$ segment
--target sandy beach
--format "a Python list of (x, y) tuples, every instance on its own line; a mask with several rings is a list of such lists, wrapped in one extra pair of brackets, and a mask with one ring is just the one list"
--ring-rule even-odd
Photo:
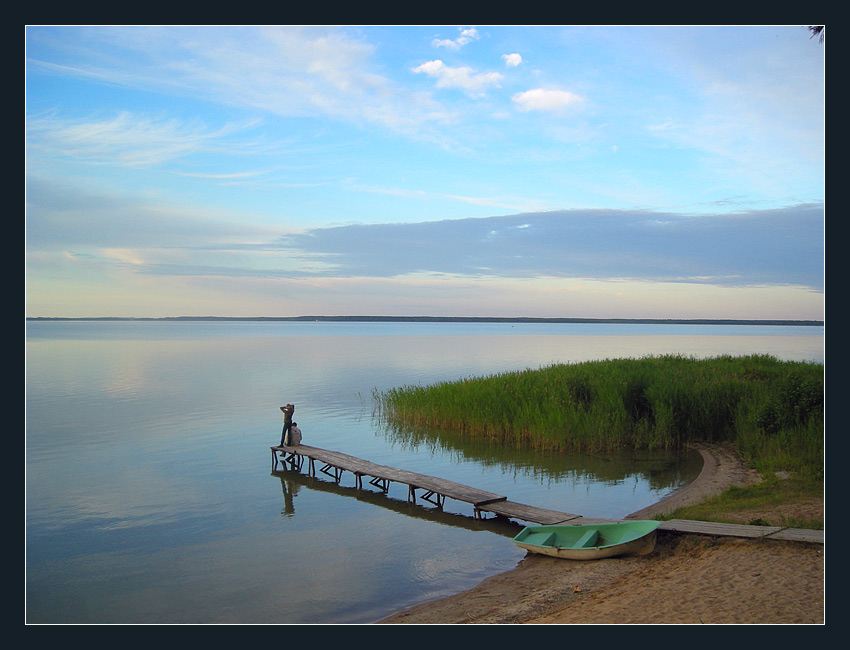
[[(380, 621), (386, 624), (605, 624), (823, 624), (825, 620), (824, 545), (770, 540), (748, 540), (660, 532), (655, 550), (648, 556), (615, 558), (590, 562), (570, 561), (529, 554), (513, 570), (491, 577), (468, 591), (411, 608)], [(731, 486), (751, 484), (759, 479), (728, 447), (703, 446), (699, 448), (705, 462), (701, 475), (690, 486), (653, 506), (629, 517), (642, 518), (700, 501)], [(823, 511), (823, 499), (781, 506), (782, 512), (799, 516)], [(741, 523), (776, 513), (740, 512)]]

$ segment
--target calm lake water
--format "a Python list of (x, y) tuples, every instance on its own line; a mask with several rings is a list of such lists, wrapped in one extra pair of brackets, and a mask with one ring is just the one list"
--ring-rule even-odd
[(519, 523), (473, 519), (472, 506), (447, 500), (442, 513), (428, 503), (408, 504), (406, 486), (392, 485), (386, 495), (368, 485), (356, 491), (353, 476), (310, 478), (305, 472), (273, 471), (269, 447), (280, 442), (281, 405), (292, 401), (305, 443), (471, 485), (525, 503), (594, 517), (622, 517), (659, 500), (692, 480), (702, 466), (697, 456), (653, 454), (557, 457), (503, 452), (486, 445), (437, 442), (391, 433), (373, 417), (372, 391), (584, 360), (676, 353), (698, 357), (762, 353), (793, 360), (824, 362), (823, 328), (769, 326), (241, 322), (27, 322), (26, 328), (26, 620), (30, 623), (367, 623), (414, 604), (470, 588), (486, 577), (512, 568), (526, 555), (511, 542)]

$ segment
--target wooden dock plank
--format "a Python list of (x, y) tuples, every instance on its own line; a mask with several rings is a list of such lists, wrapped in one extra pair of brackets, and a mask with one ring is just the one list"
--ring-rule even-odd
[(563, 523), (581, 517), (579, 515), (555, 511), (505, 500), (497, 503), (492, 503), (478, 506), (477, 510), (536, 524), (547, 525), (553, 525)]
[(328, 464), (341, 470), (393, 482), (404, 483), (414, 489), (420, 489), (472, 504), (476, 506), (506, 500), (505, 496), (451, 481), (406, 470), (378, 464), (345, 454), (304, 445), (293, 447), (271, 447), (272, 450), (304, 456)]
[(824, 530), (796, 529), (786, 528), (768, 536), (771, 539), (779, 539), (789, 541), (796, 541), (803, 542), (824, 544)]
[(795, 529), (772, 526), (759, 526), (685, 520), (671, 520), (661, 523), (658, 529), (682, 533), (690, 533), (717, 536), (728, 536), (748, 538), (758, 538), (824, 544), (824, 530)]
[(729, 524), (675, 519), (664, 522), (659, 526), (660, 530), (711, 535), (751, 538), (761, 538), (781, 531), (782, 527), (757, 526), (751, 525)]

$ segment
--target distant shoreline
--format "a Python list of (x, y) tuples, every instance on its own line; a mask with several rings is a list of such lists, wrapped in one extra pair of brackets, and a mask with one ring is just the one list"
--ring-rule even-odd
[(215, 322), (219, 321), (234, 322), (410, 322), (477, 323), (530, 323), (581, 324), (609, 324), (740, 325), (797, 326), (824, 326), (824, 320), (742, 319), (676, 319), (618, 318), (571, 318), (517, 317), (454, 317), (432, 316), (307, 316), (285, 317), (229, 317), (207, 316), (179, 316), (170, 317), (26, 317), (26, 321), (195, 321)]

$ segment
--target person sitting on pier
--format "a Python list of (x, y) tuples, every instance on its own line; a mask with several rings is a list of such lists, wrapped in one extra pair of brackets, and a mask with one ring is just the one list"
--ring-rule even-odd
[(301, 431), (298, 427), (296, 422), (292, 422), (292, 427), (290, 433), (290, 437), (289, 446), (295, 446), (300, 444), (302, 437)]
[(281, 406), (280, 409), (284, 414), (284, 421), (280, 446), (285, 446), (289, 444), (288, 435), (291, 431), (293, 413), (295, 408), (293, 404), (288, 404), (285, 406)]

